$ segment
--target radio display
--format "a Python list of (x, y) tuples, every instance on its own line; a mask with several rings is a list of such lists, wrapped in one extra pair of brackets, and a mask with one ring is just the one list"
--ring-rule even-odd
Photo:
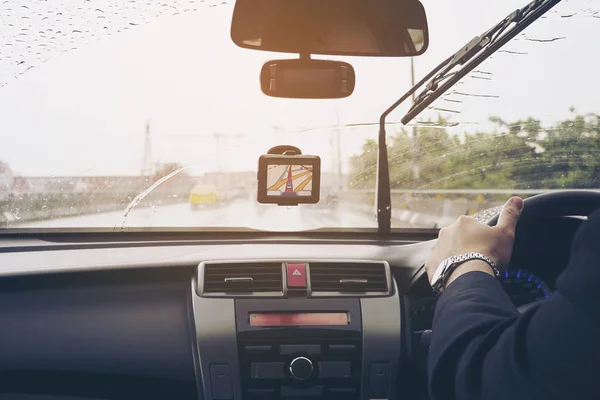
[(350, 321), (348, 313), (249, 313), (249, 320), (250, 326), (258, 326), (262, 327), (269, 326), (333, 326), (348, 325)]

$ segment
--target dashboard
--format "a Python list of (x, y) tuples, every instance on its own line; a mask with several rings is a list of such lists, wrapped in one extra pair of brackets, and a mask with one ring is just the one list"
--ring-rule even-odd
[[(123, 399), (127, 398), (229, 400), (318, 400), (425, 399), (427, 348), (421, 341), (422, 332), (431, 329), (435, 301), (421, 267), (434, 241), (425, 238), (358, 238), (311, 235), (307, 237), (201, 237), (197, 234), (149, 235), (91, 234), (47, 234), (5, 236), (0, 242), (0, 399)], [(509, 270), (502, 278), (502, 283), (517, 306), (552, 296), (558, 276), (568, 262), (570, 243), (581, 221), (574, 219), (554, 219), (537, 223), (533, 232), (517, 242)]]

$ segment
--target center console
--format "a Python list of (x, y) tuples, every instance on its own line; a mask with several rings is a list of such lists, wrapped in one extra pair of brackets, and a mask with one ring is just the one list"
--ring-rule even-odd
[[(270, 281), (274, 280), (276, 268), (257, 261), (242, 265), (229, 263), (209, 269), (201, 265), (197, 279), (204, 282), (194, 282), (191, 311), (194, 322), (196, 340), (192, 344), (195, 350), (200, 396), (208, 400), (292, 400), (296, 399), (367, 400), (395, 398), (398, 362), (400, 357), (400, 303), (387, 263), (364, 261), (359, 267), (354, 261), (349, 273), (337, 272), (346, 261), (308, 262), (301, 264), (283, 261), (279, 263), (282, 277), (281, 292), (250, 293), (241, 291), (231, 292), (209, 292), (210, 280), (234, 282), (237, 288), (243, 280), (247, 286), (255, 282), (255, 288), (266, 287), (264, 282), (256, 284), (259, 278), (268, 276)], [(374, 281), (382, 264), (385, 278), (385, 291), (375, 292), (358, 290), (356, 285)], [(332, 281), (345, 283), (351, 280), (352, 287), (346, 291), (332, 292), (323, 284), (331, 273), (335, 273)], [(316, 293), (319, 286), (329, 291), (325, 293)], [(287, 268), (289, 264), (302, 267)]]
[(250, 399), (269, 399), (317, 397), (336, 398), (351, 400), (358, 400), (361, 386), (362, 366), (362, 323), (359, 299), (323, 299), (316, 301), (302, 299), (266, 300), (245, 299), (236, 301), (237, 340), (243, 393)]

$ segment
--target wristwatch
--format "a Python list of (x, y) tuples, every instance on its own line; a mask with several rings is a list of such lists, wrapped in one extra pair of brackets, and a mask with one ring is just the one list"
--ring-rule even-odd
[(475, 252), (458, 255), (449, 257), (441, 261), (441, 262), (433, 274), (431, 285), (436, 296), (439, 296), (445, 288), (447, 280), (454, 270), (460, 265), (468, 261), (475, 260), (480, 260), (486, 262), (492, 269), (496, 278), (499, 278), (499, 270), (498, 270), (495, 262), (483, 254)]

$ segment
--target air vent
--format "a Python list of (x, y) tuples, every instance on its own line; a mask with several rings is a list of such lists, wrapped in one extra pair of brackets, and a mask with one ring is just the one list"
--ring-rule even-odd
[(389, 289), (387, 265), (383, 263), (325, 263), (319, 262), (309, 264), (312, 292), (330, 292), (374, 294), (384, 294), (389, 293)]
[(258, 293), (271, 293), (282, 294), (283, 281), (282, 278), (282, 263), (240, 263), (202, 263), (200, 266), (200, 276), (202, 280), (200, 287), (200, 293), (205, 294), (238, 295)]

